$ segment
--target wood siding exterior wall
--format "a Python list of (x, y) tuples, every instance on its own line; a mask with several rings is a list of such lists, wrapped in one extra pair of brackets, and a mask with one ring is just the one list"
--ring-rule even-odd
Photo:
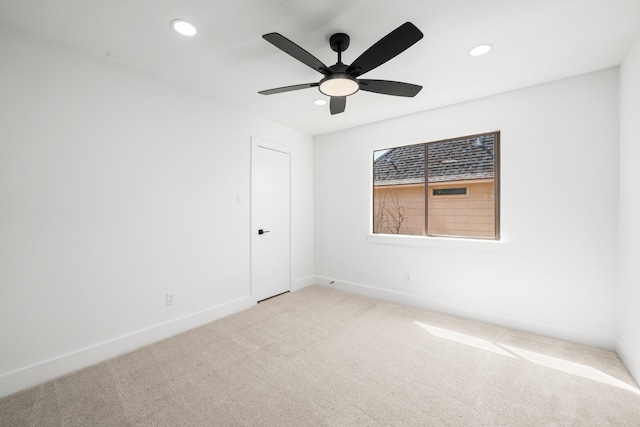
[[(446, 182), (430, 184), (428, 194), (428, 233), (425, 233), (425, 201), (424, 184), (374, 187), (374, 233), (444, 236), (460, 236), (484, 238), (493, 238), (495, 233), (495, 215), (494, 184), (492, 179)], [(459, 188), (467, 187), (467, 195), (449, 195), (433, 196), (433, 189)]]
[[(482, 182), (464, 183), (449, 183), (445, 185), (429, 185), (429, 192), (428, 209), (429, 213), (428, 222), (428, 235), (464, 236), (468, 237), (493, 238), (495, 231), (495, 209), (493, 180), (482, 180)], [(467, 186), (467, 195), (460, 195), (433, 196), (433, 188), (456, 188)]]

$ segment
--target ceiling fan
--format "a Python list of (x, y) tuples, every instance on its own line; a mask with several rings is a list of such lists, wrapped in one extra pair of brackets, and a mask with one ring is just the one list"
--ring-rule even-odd
[(385, 36), (363, 53), (350, 65), (343, 64), (341, 58), (343, 53), (349, 46), (350, 38), (347, 34), (341, 33), (333, 34), (330, 38), (330, 46), (338, 55), (337, 63), (328, 67), (311, 54), (293, 42), (278, 33), (271, 33), (263, 35), (264, 39), (291, 56), (324, 75), (319, 82), (294, 85), (260, 91), (260, 94), (269, 95), (314, 87), (318, 87), (320, 92), (330, 97), (330, 111), (332, 115), (344, 112), (346, 105), (346, 97), (355, 93), (359, 90), (389, 95), (413, 97), (421, 90), (422, 86), (402, 82), (382, 80), (360, 79), (358, 77), (378, 67), (409, 48), (423, 37), (423, 33), (411, 22), (407, 22)]

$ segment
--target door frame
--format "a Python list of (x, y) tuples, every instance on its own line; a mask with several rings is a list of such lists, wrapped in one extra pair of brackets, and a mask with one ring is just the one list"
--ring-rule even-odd
[[(291, 197), (292, 193), (291, 188), (291, 168), (293, 161), (292, 147), (282, 144), (272, 142), (256, 136), (251, 136), (250, 187), (250, 234), (251, 238), (250, 243), (250, 294), (253, 299), (254, 295), (254, 258), (253, 251), (255, 240), (258, 236), (257, 232), (254, 233), (255, 224), (254, 197), (254, 192), (255, 186), (254, 179), (255, 175), (254, 172), (255, 150), (260, 149), (267, 149), (283, 153), (288, 154), (290, 159), (289, 168), (289, 225), (288, 255), (289, 291), (291, 290), (291, 239), (291, 208), (292, 202)], [(258, 303), (257, 298), (253, 303)]]

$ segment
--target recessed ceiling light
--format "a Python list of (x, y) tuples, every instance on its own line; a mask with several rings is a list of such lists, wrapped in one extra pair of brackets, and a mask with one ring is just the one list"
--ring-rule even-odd
[(176, 19), (171, 21), (171, 25), (174, 30), (183, 35), (188, 36), (194, 36), (197, 32), (196, 27), (191, 23), (185, 20), (180, 19)]
[(491, 51), (493, 46), (490, 44), (483, 44), (473, 48), (469, 51), (469, 55), (472, 56), (481, 56), (486, 54), (490, 51)]
[(327, 104), (327, 101), (323, 99), (316, 99), (315, 101), (314, 99), (314, 104), (318, 106), (322, 106)]

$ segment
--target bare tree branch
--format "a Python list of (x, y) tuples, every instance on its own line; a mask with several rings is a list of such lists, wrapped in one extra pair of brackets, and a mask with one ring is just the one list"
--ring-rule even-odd
[(374, 210), (374, 233), (396, 234), (400, 234), (402, 225), (406, 223), (405, 209), (399, 198), (397, 190), (394, 187), (389, 189), (381, 189), (378, 196), (375, 201)]

